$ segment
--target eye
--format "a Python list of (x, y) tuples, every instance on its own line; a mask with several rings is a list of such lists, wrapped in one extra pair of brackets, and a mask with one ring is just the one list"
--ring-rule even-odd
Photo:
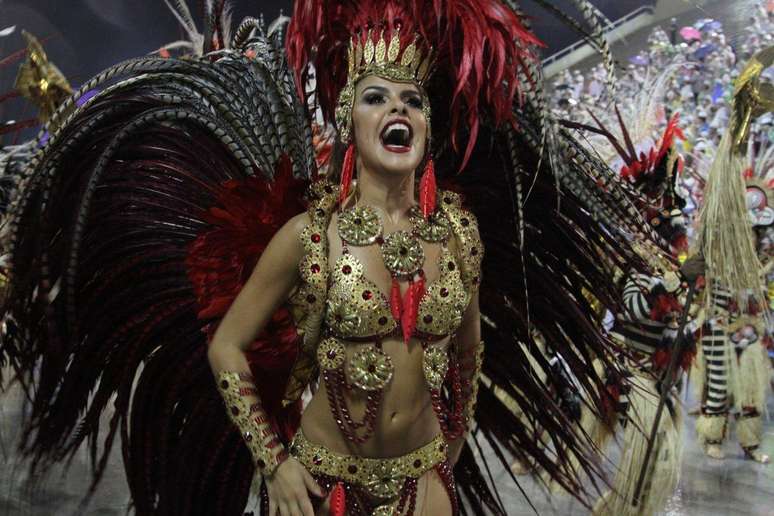
[(407, 103), (410, 106), (416, 109), (422, 109), (423, 105), (423, 102), (421, 98), (417, 96), (413, 96), (408, 98)]
[(365, 99), (364, 99), (366, 103), (371, 105), (380, 104), (384, 102), (384, 97), (382, 94), (376, 93), (372, 93), (367, 95), (366, 95)]

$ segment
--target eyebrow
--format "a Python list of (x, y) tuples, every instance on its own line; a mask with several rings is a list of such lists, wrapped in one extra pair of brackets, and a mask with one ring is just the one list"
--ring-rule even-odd
[[(377, 86), (376, 85), (365, 88), (361, 94), (364, 94), (370, 90), (374, 90), (380, 93), (385, 94), (389, 94), (390, 90), (382, 86)], [(412, 95), (420, 96), (419, 92), (415, 90), (405, 89), (400, 94), (401, 96)]]

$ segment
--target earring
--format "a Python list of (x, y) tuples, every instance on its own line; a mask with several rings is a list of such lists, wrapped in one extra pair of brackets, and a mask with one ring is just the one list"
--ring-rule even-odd
[(347, 149), (344, 158), (340, 178), (340, 184), (339, 203), (341, 207), (348, 196), (353, 176), (355, 162), (354, 155), (355, 146), (352, 142)]
[(420, 181), (419, 196), (419, 204), (424, 218), (426, 219), (435, 211), (436, 203), (436, 181), (434, 169), (434, 163), (432, 157), (430, 157), (427, 162), (423, 175)]

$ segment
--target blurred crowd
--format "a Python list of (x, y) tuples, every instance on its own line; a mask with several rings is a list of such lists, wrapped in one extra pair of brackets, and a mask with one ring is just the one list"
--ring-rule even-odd
[[(688, 211), (694, 210), (701, 203), (703, 185), (719, 142), (728, 124), (735, 80), (752, 55), (774, 43), (774, 2), (761, 1), (742, 34), (734, 35), (733, 44), (719, 20), (702, 19), (692, 25), (679, 28), (674, 21), (667, 28), (657, 27), (649, 34), (647, 48), (629, 57), (624, 69), (618, 71), (614, 92), (606, 82), (606, 73), (602, 63), (585, 72), (569, 69), (554, 79), (551, 102), (555, 114), (561, 119), (570, 119), (595, 126), (592, 114), (614, 135), (618, 130), (613, 103), (617, 104), (636, 144), (645, 150), (658, 140), (671, 116), (679, 112), (680, 126), (686, 138), (678, 144), (687, 164), (681, 182), (690, 195)], [(768, 114), (759, 118), (753, 125), (749, 151), (750, 173), (768, 182), (774, 160), (771, 142), (774, 137), (774, 118)], [(601, 138), (591, 136), (596, 150), (606, 148)], [(767, 74), (769, 82), (774, 76), (770, 69)], [(614, 161), (612, 148), (608, 156)]]

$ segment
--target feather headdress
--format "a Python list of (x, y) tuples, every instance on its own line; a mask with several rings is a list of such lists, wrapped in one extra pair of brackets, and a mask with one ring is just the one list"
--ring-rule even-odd
[(513, 105), (525, 88), (524, 78), (531, 80), (530, 67), (537, 59), (530, 48), (541, 43), (526, 27), (520, 16), (500, 2), (479, 0), (415, 0), (359, 1), (304, 0), (296, 2), (287, 38), (288, 60), (296, 75), (296, 83), (302, 98), (308, 97), (304, 88), (310, 73), (310, 63), (314, 67), (317, 101), (327, 122), (333, 121), (338, 97), (348, 80), (348, 54), (352, 42), (362, 43), (370, 37), (373, 45), (383, 34), (387, 45), (392, 48), (392, 37), (399, 38), (399, 56), (412, 43), (420, 52), (434, 54), (433, 80), (440, 79), (452, 94), (448, 108), (452, 125), (451, 138), (453, 146), (457, 148), (460, 126), (464, 123), (469, 133), (462, 164), (470, 158), (479, 130), (481, 118), (486, 111), (496, 125), (513, 121)]

